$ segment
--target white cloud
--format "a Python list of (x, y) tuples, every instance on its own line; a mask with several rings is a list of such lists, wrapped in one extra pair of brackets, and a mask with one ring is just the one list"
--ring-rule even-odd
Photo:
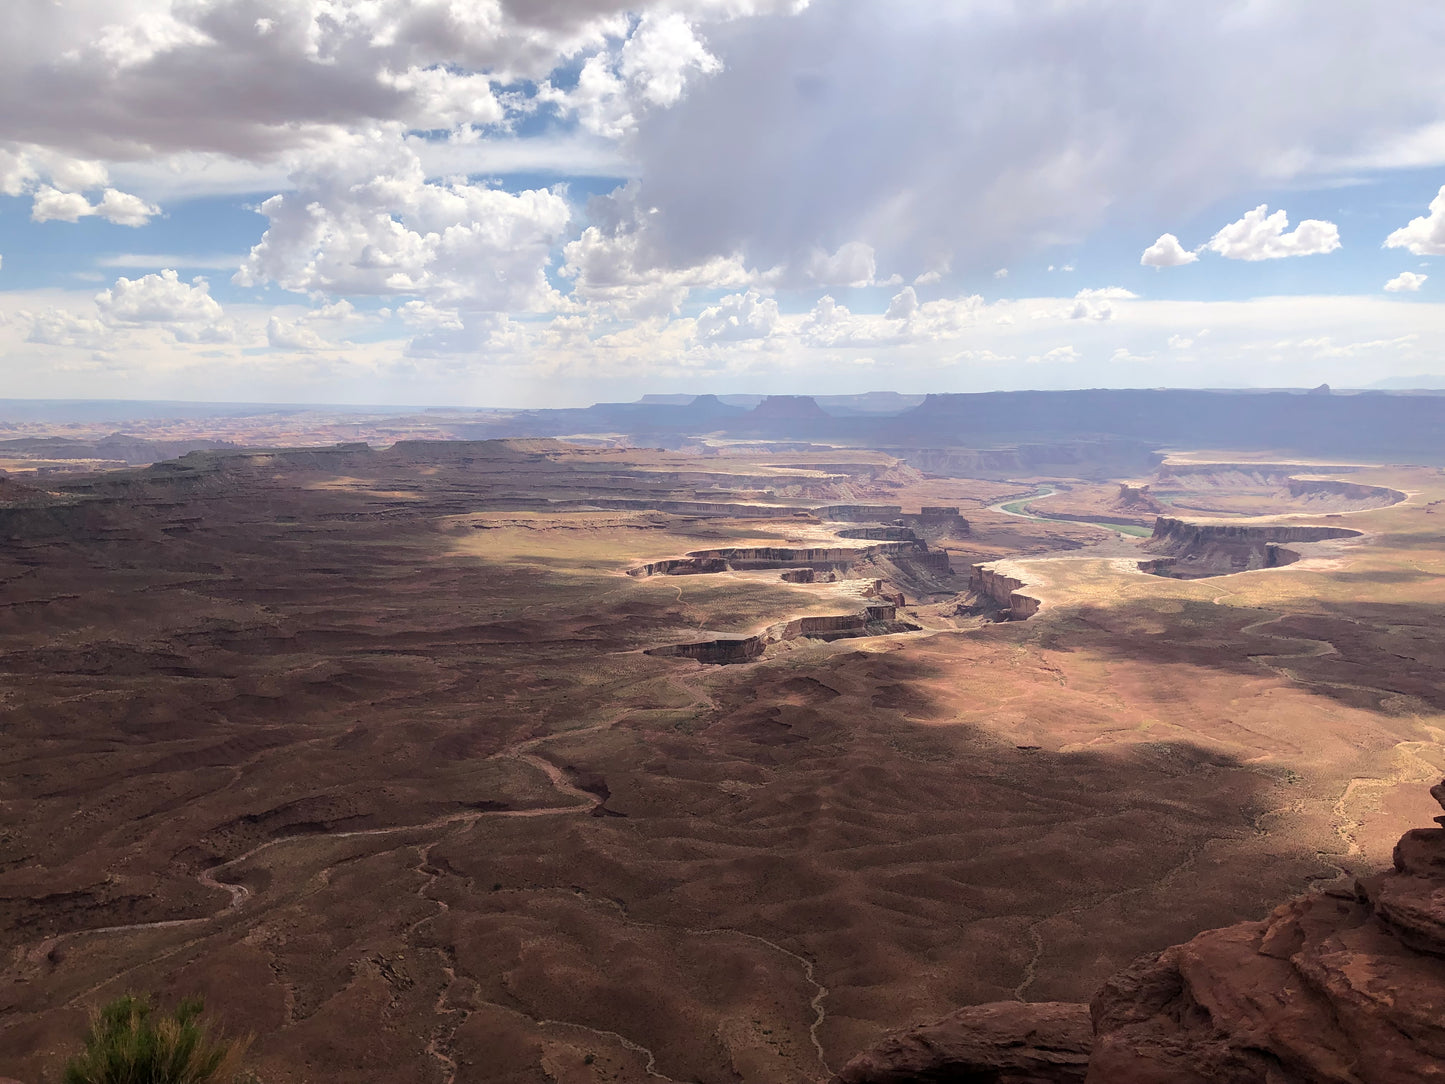
[(1261, 204), (1238, 220), (1220, 229), (1204, 247), (1230, 259), (1253, 261), (1328, 253), (1341, 248), (1338, 229), (1333, 223), (1320, 220), (1304, 220), (1291, 232), (1286, 232), (1289, 224), (1286, 212), (1282, 209), (1270, 214), (1267, 205)]
[(539, 89), (538, 100), (554, 105), (563, 116), (576, 117), (584, 128), (597, 135), (619, 140), (632, 132), (648, 109), (670, 107), (680, 100), (692, 75), (711, 75), (721, 69), (721, 62), (706, 49), (686, 17), (676, 12), (644, 12), (634, 32), (617, 49), (592, 55), (583, 64), (574, 89), (564, 92), (546, 81)]
[(1111, 364), (1139, 363), (1148, 363), (1154, 360), (1154, 354), (1133, 354), (1127, 347), (1118, 347), (1111, 355), (1109, 359)]
[(1412, 219), (1407, 225), (1392, 232), (1385, 241), (1385, 247), (1404, 248), (1416, 255), (1445, 255), (1445, 184), (1438, 193), (1429, 205), (1429, 215)]
[(563, 194), (554, 190), (529, 190), (514, 194), (479, 184), (427, 182), (418, 158), (393, 128), (363, 134), (296, 176), (296, 190), (269, 198), (259, 208), (269, 220), (268, 228), (234, 277), (237, 284), (251, 286), (272, 280), (289, 291), (422, 297), (479, 310), (543, 311), (555, 306), (557, 297), (544, 276), (551, 249), (561, 238), (572, 214)]
[(636, 30), (622, 48), (618, 69), (621, 75), (636, 87), (643, 100), (654, 106), (672, 106), (682, 97), (688, 73), (694, 71), (706, 75), (721, 70), (721, 62), (699, 41), (687, 19), (675, 12), (663, 14), (644, 13)]
[(1137, 299), (1139, 295), (1123, 287), (1112, 286), (1108, 287), (1085, 289), (1081, 290), (1075, 295), (1076, 299), (1101, 300), (1132, 300)]
[(872, 246), (859, 241), (844, 243), (832, 254), (821, 248), (814, 248), (805, 265), (805, 272), (809, 280), (817, 285), (861, 287), (873, 284), (876, 273), (875, 251)]
[(919, 310), (919, 303), (915, 292), (911, 286), (905, 288), (897, 294), (893, 296), (885, 313), (885, 318), (891, 320), (907, 320), (914, 316)]
[(96, 295), (95, 301), (102, 323), (111, 328), (162, 328), (178, 341), (216, 343), (233, 341), (236, 337), (236, 329), (232, 321), (226, 320), (221, 305), (210, 296), (206, 280), (197, 276), (190, 284), (181, 281), (176, 271), (167, 269), (158, 274), (149, 274), (134, 280), (120, 276), (113, 286)]
[(638, 203), (640, 188), (634, 181), (605, 196), (589, 200), (588, 211), (594, 221), (577, 239), (564, 245), (561, 275), (573, 282), (572, 298), (598, 310), (600, 315), (648, 319), (677, 312), (693, 288), (734, 289), (756, 285), (773, 276), (754, 273), (737, 256), (715, 257), (693, 266), (672, 267), (658, 261), (650, 209)]
[(977, 295), (919, 303), (911, 287), (906, 287), (892, 298), (888, 311), (884, 315), (855, 314), (828, 294), (823, 296), (802, 320), (793, 322), (792, 329), (802, 342), (812, 347), (913, 347), (956, 339), (964, 330), (974, 326), (989, 306)]
[(160, 209), (133, 195), (119, 191), (113, 188), (105, 188), (101, 201), (93, 209), (94, 214), (116, 224), (134, 227), (144, 226), (151, 217), (160, 214)]
[(150, 218), (160, 213), (160, 209), (133, 195), (106, 187), (99, 203), (92, 205), (84, 195), (78, 192), (65, 192), (46, 184), (34, 191), (31, 216), (33, 221), (42, 222), (55, 220), (74, 223), (83, 217), (98, 216), (116, 224), (135, 227), (146, 225)]
[(1172, 350), (1186, 350), (1193, 347), (1195, 340), (1179, 334), (1175, 334), (1170, 336), (1167, 342), (1168, 347)]
[(1138, 295), (1120, 286), (1080, 290), (1075, 296), (1071, 303), (1057, 308), (1036, 310), (1031, 314), (1034, 320), (1060, 319), (1075, 320), (1111, 320), (1115, 313), (1112, 301), (1137, 299)]
[(1009, 272), (1007, 267), (996, 269), (993, 273), (993, 278), (997, 280), (1007, 279)]
[(1045, 363), (1072, 364), (1082, 360), (1083, 355), (1072, 345), (1062, 345), (1049, 350), (1042, 354), (1028, 357), (1027, 361), (1032, 364)]
[(779, 310), (775, 299), (762, 297), (757, 291), (750, 290), (743, 293), (730, 295), (721, 299), (718, 305), (706, 309), (697, 317), (696, 332), (698, 339), (710, 342), (762, 339), (771, 335), (779, 322)]
[(964, 362), (991, 365), (1000, 364), (1017, 360), (1015, 355), (1009, 354), (999, 354), (987, 349), (970, 349), (961, 351), (950, 360), (956, 362)]
[(1171, 233), (1164, 233), (1153, 244), (1144, 250), (1140, 260), (1141, 265), (1159, 268), (1180, 266), (1195, 262), (1199, 259), (1196, 253), (1184, 249), (1175, 235)]
[(1388, 292), (1417, 292), (1428, 278), (1428, 275), (1405, 271), (1385, 283), (1384, 290)]
[(1289, 345), (1313, 352), (1314, 357), (1324, 359), (1346, 359), (1384, 352), (1405, 350), (1416, 346), (1419, 337), (1416, 333), (1390, 338), (1337, 344), (1331, 336), (1322, 336), (1305, 339)]
[(28, 326), (25, 342), (49, 346), (76, 347), (90, 349), (102, 348), (110, 344), (112, 337), (111, 329), (94, 317), (84, 317), (58, 307), (51, 307), (36, 313), (23, 310), (17, 313), (18, 322)]
[(274, 348), (291, 349), (305, 351), (321, 350), (330, 346), (319, 334), (302, 320), (286, 320), (274, 315), (268, 321), (266, 331), (268, 344)]
[(61, 221), (75, 223), (81, 218), (94, 213), (94, 209), (84, 194), (62, 192), (49, 185), (40, 187), (33, 195), (31, 218), (34, 222)]

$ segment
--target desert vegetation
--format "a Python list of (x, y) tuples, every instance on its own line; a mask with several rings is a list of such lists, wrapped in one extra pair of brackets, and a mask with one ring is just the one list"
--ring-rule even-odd
[(239, 1068), (248, 1042), (219, 1036), (202, 1019), (204, 1004), (199, 998), (183, 999), (171, 1013), (158, 1009), (149, 996), (126, 994), (94, 1010), (82, 1050), (65, 1061), (62, 1077), (63, 1084), (256, 1084), (255, 1076)]

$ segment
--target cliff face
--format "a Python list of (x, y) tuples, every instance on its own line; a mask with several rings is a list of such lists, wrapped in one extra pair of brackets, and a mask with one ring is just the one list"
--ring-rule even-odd
[(1023, 620), (1036, 614), (1041, 606), (1041, 600), (1020, 592), (1026, 585), (1024, 581), (1001, 573), (984, 564), (972, 565), (969, 587), (975, 593), (986, 596), (1003, 608), (1002, 616), (1010, 620)]
[(1262, 525), (1194, 524), (1182, 520), (1161, 516), (1156, 521), (1151, 543), (1161, 542), (1171, 545), (1197, 545), (1221, 542), (1278, 543), (1297, 542), (1301, 543), (1360, 536), (1361, 532), (1344, 528), (1302, 525)]
[[(905, 460), (911, 466), (934, 475), (970, 478), (1049, 474), (1077, 477), (1105, 476), (1152, 471), (1164, 459), (1149, 442), (1107, 439), (1028, 443), (983, 449), (963, 447), (923, 448), (906, 453)], [(930, 433), (926, 426), (921, 432)]]
[(1142, 548), (1161, 557), (1139, 563), (1140, 571), (1178, 578), (1198, 578), (1287, 565), (1299, 559), (1299, 552), (1284, 547), (1283, 543), (1301, 544), (1361, 536), (1361, 532), (1344, 528), (1302, 525), (1260, 525), (1196, 524), (1161, 516), (1156, 520), (1153, 534)]
[[(1265, 920), (1207, 932), (1187, 943), (1138, 961), (1106, 982), (1088, 1008), (1091, 1036), (1079, 1027), (1083, 1006), (1007, 1003), (965, 1009), (929, 1027), (898, 1033), (851, 1061), (832, 1084), (940, 1084), (945, 1081), (1002, 1084), (1370, 1084), (1416, 1084), (1445, 1081), (1445, 827), (1408, 831), (1395, 848), (1393, 869), (1347, 890), (1316, 893), (1287, 902)], [(1445, 781), (1430, 791), (1445, 806)]]

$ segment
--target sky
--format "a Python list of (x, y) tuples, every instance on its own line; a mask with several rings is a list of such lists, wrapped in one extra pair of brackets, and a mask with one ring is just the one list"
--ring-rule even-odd
[(0, 398), (108, 398), (499, 407), (580, 405), (657, 393), (967, 392), (1017, 388), (1445, 385), (1445, 28), (1439, 0), (1035, 0), (691, 0), (630, 6), (610, 0), (9, 0), (0, 64)]

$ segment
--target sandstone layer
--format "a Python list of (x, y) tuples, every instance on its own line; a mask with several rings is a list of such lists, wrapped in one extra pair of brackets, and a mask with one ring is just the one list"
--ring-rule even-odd
[(1286, 547), (1284, 543), (1303, 544), (1360, 537), (1361, 532), (1341, 527), (1309, 525), (1248, 524), (1199, 524), (1162, 516), (1156, 520), (1152, 537), (1143, 545), (1146, 550), (1160, 557), (1140, 564), (1141, 571), (1178, 578), (1198, 578), (1287, 565), (1299, 560), (1301, 552)]

